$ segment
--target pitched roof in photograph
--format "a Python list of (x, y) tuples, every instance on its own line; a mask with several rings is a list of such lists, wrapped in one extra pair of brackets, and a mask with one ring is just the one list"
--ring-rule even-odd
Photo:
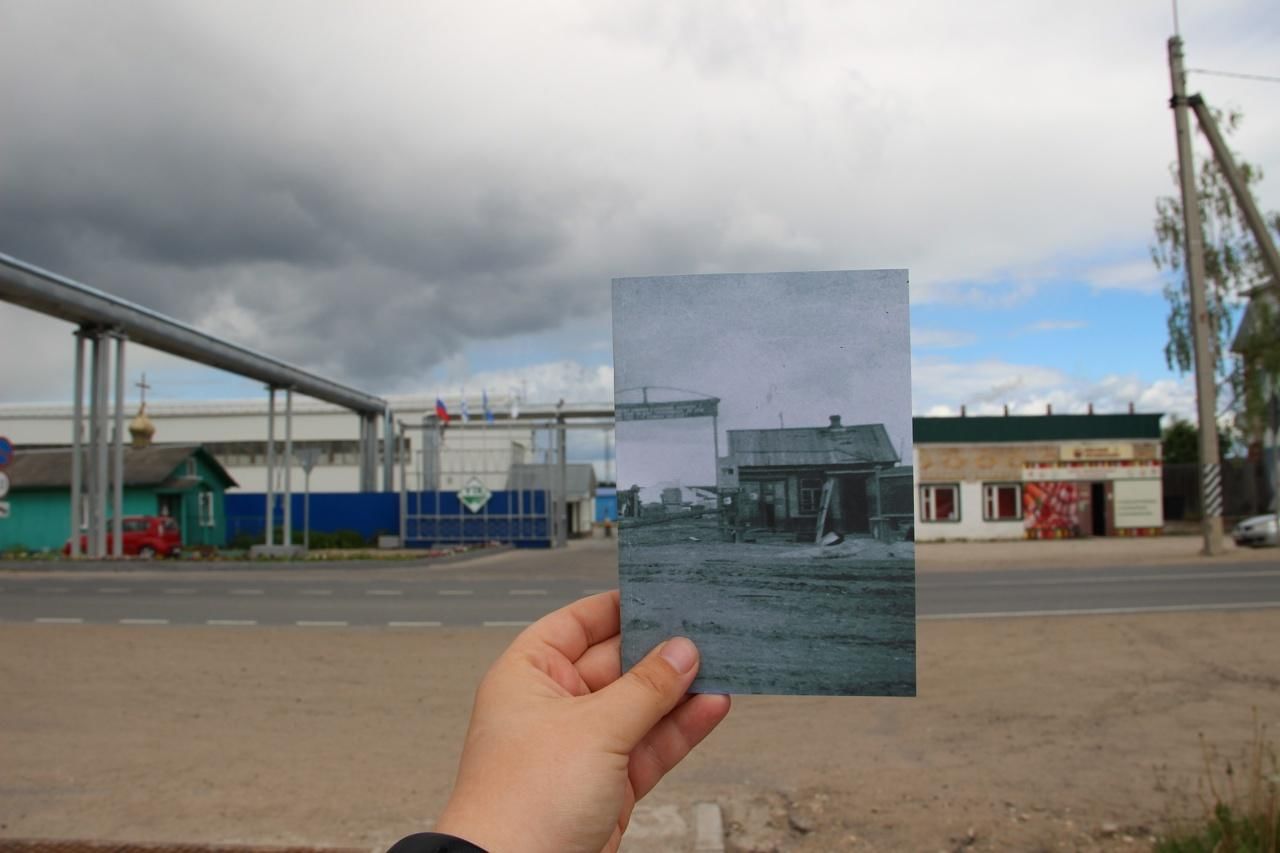
[(1159, 439), (1161, 414), (1060, 414), (1054, 415), (969, 416), (961, 417), (913, 417), (913, 434), (915, 444), (1018, 443), (1054, 441)]
[(739, 467), (839, 466), (895, 463), (900, 460), (882, 423), (865, 425), (738, 430), (728, 430), (729, 451)]
[[(140, 450), (126, 446), (124, 450), (124, 486), (129, 487), (168, 486), (180, 489), (193, 486), (197, 480), (179, 474), (178, 470), (188, 458), (198, 454), (223, 482), (224, 487), (238, 485), (216, 459), (199, 445), (154, 445)], [(19, 448), (7, 472), (14, 489), (70, 488), (72, 452), (70, 448), (23, 450)]]

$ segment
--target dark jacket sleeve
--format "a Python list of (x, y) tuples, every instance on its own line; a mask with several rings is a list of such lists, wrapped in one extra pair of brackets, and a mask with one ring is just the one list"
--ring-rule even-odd
[(413, 834), (400, 840), (389, 849), (388, 853), (488, 853), (484, 849), (464, 840), (453, 836), (437, 833), (426, 832)]

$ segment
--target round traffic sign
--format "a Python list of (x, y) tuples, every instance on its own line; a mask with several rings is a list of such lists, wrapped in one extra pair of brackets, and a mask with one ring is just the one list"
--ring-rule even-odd
[(13, 461), (14, 451), (12, 442), (6, 437), (0, 435), (0, 470), (6, 467)]

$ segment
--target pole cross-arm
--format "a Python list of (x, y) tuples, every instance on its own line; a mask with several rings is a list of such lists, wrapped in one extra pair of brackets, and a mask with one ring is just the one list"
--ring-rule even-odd
[(1280, 256), (1265, 221), (1260, 213), (1208, 106), (1198, 93), (1185, 99), (1196, 116), (1202, 131), (1208, 140), (1221, 170), (1226, 178), (1244, 218), (1258, 245), (1271, 279), (1270, 287), (1280, 294)]

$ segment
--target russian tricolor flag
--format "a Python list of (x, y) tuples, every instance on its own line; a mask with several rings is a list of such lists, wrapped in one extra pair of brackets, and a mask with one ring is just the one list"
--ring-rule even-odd
[(444, 402), (440, 397), (437, 397), (435, 405), (435, 414), (443, 423), (447, 425), (449, 418), (449, 414)]

